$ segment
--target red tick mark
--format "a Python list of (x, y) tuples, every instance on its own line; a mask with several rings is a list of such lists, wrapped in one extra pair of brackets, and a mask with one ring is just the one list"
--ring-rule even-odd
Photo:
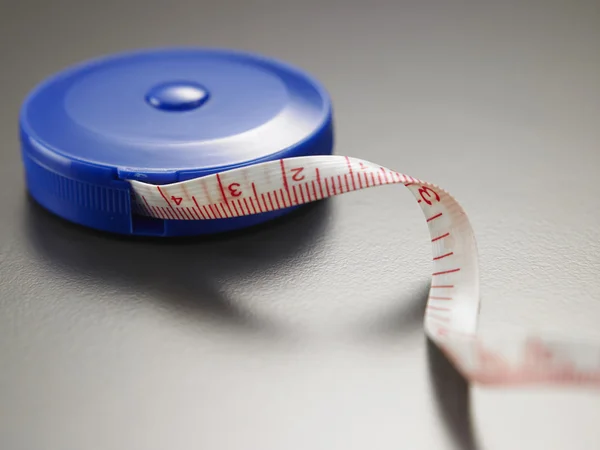
[(427, 308), (432, 310), (443, 311), (450, 311), (450, 308), (440, 307), (429, 305), (428, 304)]
[(356, 190), (355, 180), (354, 179), (353, 170), (350, 159), (346, 156), (345, 158), (347, 162), (348, 167), (350, 176), (352, 182), (353, 190)]
[(460, 268), (456, 268), (458, 269), (453, 269), (439, 272), (433, 273), (432, 276), (436, 276), (441, 275), (452, 273), (460, 271)]
[[(275, 210), (275, 207), (271, 196), (271, 192), (267, 192), (267, 197), (268, 197), (271, 208), (271, 210)], [(262, 194), (263, 196), (265, 195), (263, 194)], [(264, 197), (263, 198), (264, 200)]]
[[(256, 188), (255, 183), (252, 183), (252, 188), (254, 195), (255, 196), (257, 205), (258, 205), (259, 211), (260, 212), (262, 213), (263, 211), (257, 192)], [(252, 202), (252, 198), (250, 198), (251, 204)], [(254, 208), (254, 205), (253, 206)]]
[(453, 252), (448, 252), (450, 253), (447, 253), (443, 255), (436, 257), (433, 258), (434, 261), (442, 259), (450, 256), (453, 255)]
[[(281, 207), (277, 193), (277, 191), (273, 191), (273, 195), (275, 196), (275, 199), (277, 206), (278, 209), (281, 209)], [(282, 200), (283, 198), (283, 194), (281, 194), (282, 196)]]
[(445, 233), (445, 234), (432, 239), (431, 243), (432, 242), (435, 242), (444, 238), (448, 237), (450, 235), (449, 231), (448, 233)]

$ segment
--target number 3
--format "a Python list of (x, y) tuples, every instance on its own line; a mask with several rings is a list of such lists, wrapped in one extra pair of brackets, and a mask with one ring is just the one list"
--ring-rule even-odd
[(421, 196), (422, 200), (429, 205), (432, 205), (432, 201), (428, 200), (434, 196), (436, 201), (440, 201), (440, 197), (437, 192), (432, 189), (425, 186), (423, 186), (418, 191)]
[(231, 183), (228, 187), (228, 189), (233, 197), (237, 197), (241, 195), (243, 193), (237, 189), (238, 187), (239, 189), (240, 185), (239, 183)]

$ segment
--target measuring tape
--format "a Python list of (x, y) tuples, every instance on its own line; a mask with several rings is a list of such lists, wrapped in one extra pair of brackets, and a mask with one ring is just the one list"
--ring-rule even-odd
[(137, 213), (157, 219), (191, 221), (225, 219), (266, 213), (309, 203), (363, 189), (391, 184), (403, 184), (413, 195), (422, 209), (430, 234), (433, 252), (432, 276), (424, 322), (425, 333), (445, 354), (465, 378), (472, 382), (491, 385), (556, 384), (600, 385), (600, 346), (573, 343), (536, 336), (486, 338), (476, 333), (480, 305), (477, 249), (473, 231), (466, 214), (459, 204), (448, 192), (437, 186), (364, 160), (350, 157), (325, 155), (282, 159), (230, 170), (195, 179), (164, 185), (157, 185), (131, 180)]
[(29, 193), (38, 203), (64, 219), (110, 233), (167, 237), (207, 234), (243, 228), (273, 219), (301, 205), (374, 186), (403, 183), (417, 199), (429, 228), (433, 251), (433, 271), (424, 324), (426, 332), (469, 381), (490, 384), (557, 383), (600, 384), (600, 347), (534, 336), (486, 338), (476, 333), (479, 304), (477, 251), (474, 235), (465, 212), (449, 194), (437, 186), (360, 159), (333, 155), (333, 127), (331, 102), (323, 86), (308, 74), (281, 61), (241, 52), (210, 49), (164, 49), (109, 56), (75, 66), (44, 81), (27, 97), (21, 112), (20, 125), (22, 154)]

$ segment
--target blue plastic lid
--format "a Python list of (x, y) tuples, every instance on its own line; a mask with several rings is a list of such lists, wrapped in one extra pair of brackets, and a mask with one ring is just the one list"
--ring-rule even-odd
[(25, 101), (21, 113), (22, 151), (28, 187), (32, 196), (47, 209), (69, 220), (95, 228), (124, 234), (177, 235), (203, 234), (244, 227), (272, 218), (286, 211), (241, 218), (185, 222), (132, 217), (128, 179), (163, 184), (189, 179), (239, 166), (286, 157), (331, 153), (333, 145), (332, 111), (329, 98), (324, 88), (308, 74), (285, 63), (257, 55), (229, 50), (187, 48), (143, 51), (109, 56), (73, 67), (48, 79), (35, 89)]

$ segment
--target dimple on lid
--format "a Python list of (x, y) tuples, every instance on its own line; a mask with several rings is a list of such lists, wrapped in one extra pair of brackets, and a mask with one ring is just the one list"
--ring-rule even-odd
[(47, 209), (66, 219), (92, 228), (124, 234), (171, 236), (206, 234), (246, 227), (285, 213), (291, 209), (244, 217), (203, 221), (180, 221), (143, 218), (132, 215), (130, 186), (127, 180), (138, 180), (155, 184), (165, 184), (199, 177), (232, 168), (281, 158), (332, 153), (333, 131), (331, 104), (325, 89), (310, 75), (286, 63), (258, 55), (229, 50), (186, 48), (142, 51), (108, 56), (72, 67), (44, 81), (27, 98), (22, 108), (20, 120), (22, 151), (28, 188), (33, 198)]

